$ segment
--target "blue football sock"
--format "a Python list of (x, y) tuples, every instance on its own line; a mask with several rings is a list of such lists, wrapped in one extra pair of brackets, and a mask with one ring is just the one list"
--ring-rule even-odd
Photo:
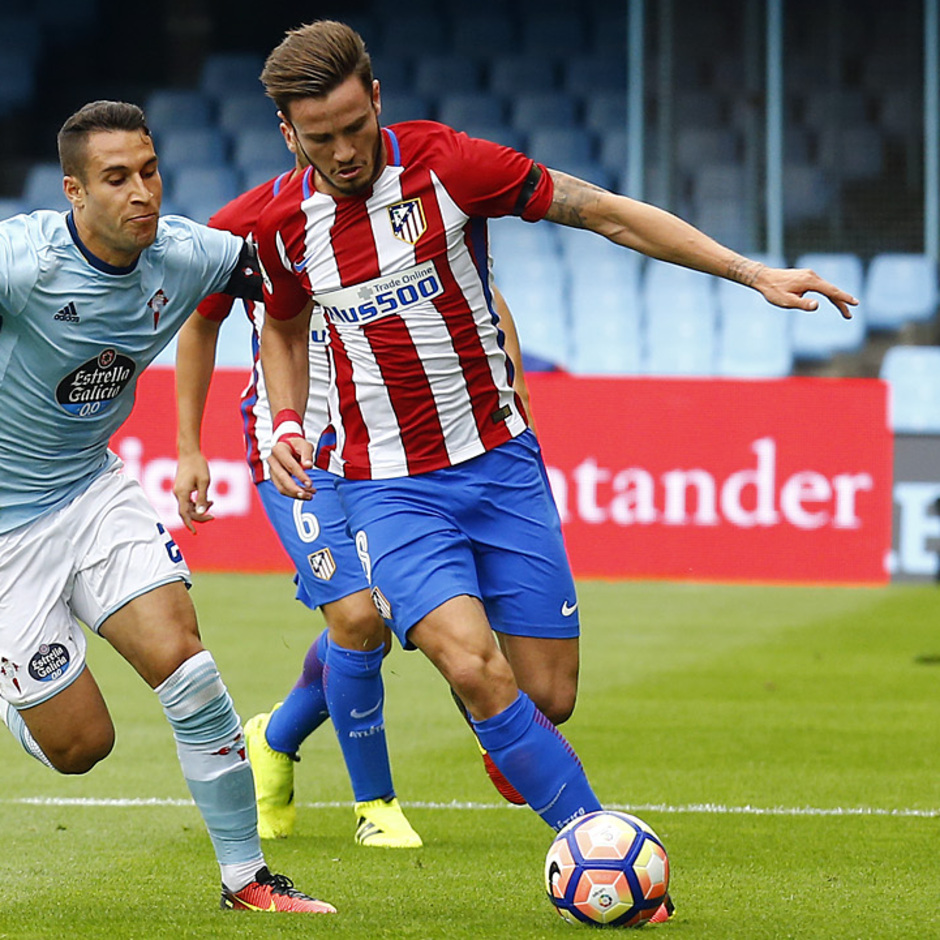
[(265, 736), (268, 744), (274, 751), (295, 755), (303, 741), (329, 717), (323, 681), (323, 671), (329, 646), (328, 631), (325, 629), (308, 650), (301, 675), (280, 707), (273, 712), (267, 726)]
[(387, 747), (384, 722), (384, 689), (381, 672), (384, 650), (356, 651), (345, 649), (332, 642), (328, 649), (324, 674), (326, 694), (329, 710), (348, 771), (356, 802), (394, 797)]
[(473, 724), (480, 743), (489, 753), (497, 767), (547, 824), (557, 831), (574, 817), (601, 809), (601, 805), (590, 786), (579, 759), (569, 744), (553, 724), (541, 713), (524, 693), (520, 692), (516, 700), (506, 709), (493, 717)]

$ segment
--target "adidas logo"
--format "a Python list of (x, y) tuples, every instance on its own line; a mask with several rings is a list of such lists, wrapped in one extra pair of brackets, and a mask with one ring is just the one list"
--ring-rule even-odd
[(77, 312), (74, 302), (69, 302), (66, 306), (59, 310), (54, 316), (54, 320), (61, 321), (72, 322), (76, 323), (80, 322), (80, 318)]

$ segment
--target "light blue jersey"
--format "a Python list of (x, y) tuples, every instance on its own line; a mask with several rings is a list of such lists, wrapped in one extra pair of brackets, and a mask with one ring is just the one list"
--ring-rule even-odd
[(41, 210), (0, 222), (0, 469), (0, 532), (8, 532), (71, 500), (117, 459), (108, 449), (108, 441), (132, 410), (137, 378), (176, 333), (201, 299), (225, 287), (237, 263), (243, 240), (173, 215), (160, 220), (155, 241), (129, 268), (115, 268), (92, 255), (80, 241), (70, 215)]

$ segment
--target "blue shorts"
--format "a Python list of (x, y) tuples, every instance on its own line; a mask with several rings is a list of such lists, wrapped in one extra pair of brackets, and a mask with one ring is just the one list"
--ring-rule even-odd
[(576, 590), (562, 539), (560, 521), (534, 433), (527, 432), (483, 455), (452, 467), (410, 477), (380, 480), (337, 480), (337, 489), (372, 584), (374, 599), (404, 646), (408, 630), (439, 605), (456, 596), (469, 595), (482, 599), (493, 630), (512, 635), (568, 639), (579, 635)]
[(265, 512), (296, 569), (297, 599), (312, 609), (369, 588), (362, 564), (348, 529), (345, 515), (335, 490), (336, 476), (314, 468), (309, 472), (317, 492), (309, 502), (282, 495), (270, 480), (263, 481), (257, 487)]

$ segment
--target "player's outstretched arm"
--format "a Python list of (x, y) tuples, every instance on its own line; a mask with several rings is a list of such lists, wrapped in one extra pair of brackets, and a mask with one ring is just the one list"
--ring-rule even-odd
[(857, 304), (857, 299), (807, 269), (781, 269), (771, 268), (745, 257), (722, 245), (682, 219), (657, 207), (606, 190), (556, 170), (549, 170), (554, 186), (553, 201), (545, 218), (560, 224), (587, 229), (648, 256), (736, 281), (756, 289), (771, 303), (781, 307), (812, 311), (818, 309), (818, 300), (804, 296), (808, 293), (819, 293), (826, 297), (837, 307), (844, 318), (851, 318), (849, 307)]
[(288, 319), (277, 319), (271, 315), (265, 317), (261, 335), (261, 362), (274, 423), (272, 452), (268, 460), (272, 481), (282, 494), (304, 500), (310, 499), (315, 491), (307, 471), (313, 467), (313, 445), (304, 437), (302, 423), (309, 387), (309, 320), (312, 304), (308, 304), (301, 313)]
[(215, 360), (220, 323), (194, 312), (179, 332), (177, 342), (176, 377), (177, 423), (178, 428), (177, 443), (178, 466), (173, 488), (177, 501), (180, 518), (189, 531), (195, 533), (195, 523), (209, 521), (214, 518), (209, 511), (212, 505), (208, 492), (211, 480), (209, 466), (201, 450), (201, 427)]

